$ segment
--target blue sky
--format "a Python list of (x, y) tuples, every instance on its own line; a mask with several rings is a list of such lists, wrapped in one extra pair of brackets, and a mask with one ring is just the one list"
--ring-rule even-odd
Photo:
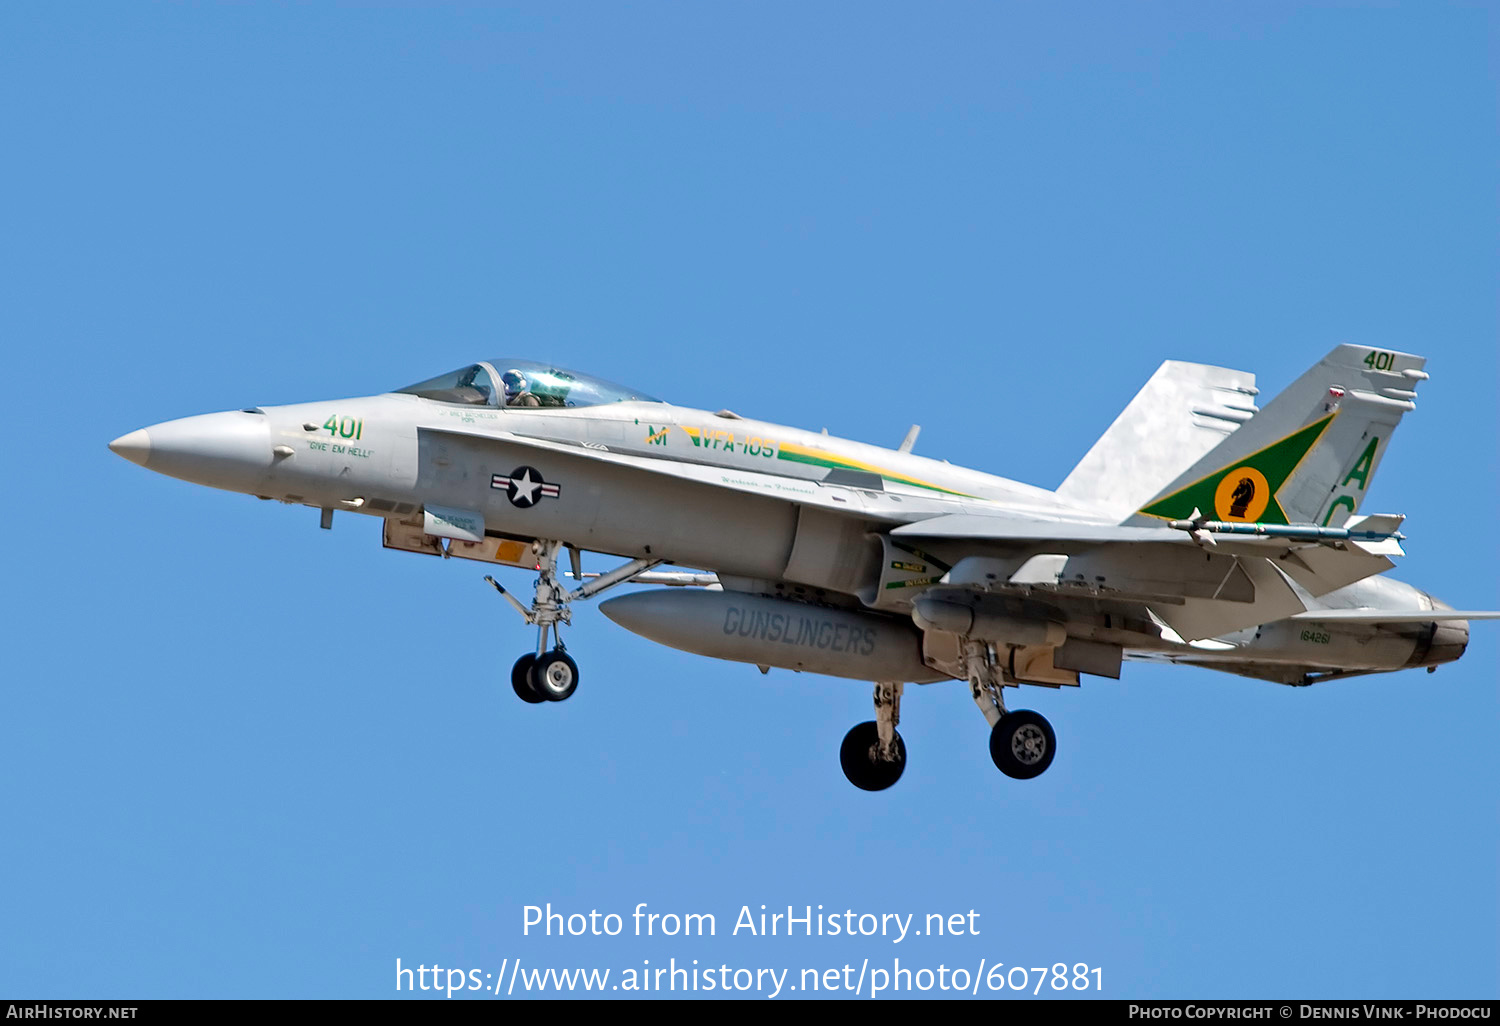
[[(1088, 963), (1113, 997), (1496, 997), (1500, 949), (1496, 633), (1483, 624), (1458, 665), (1293, 690), (1197, 670), (1129, 666), (1123, 680), (1011, 699), (1052, 719), (1061, 751), (1045, 777), (1011, 782), (991, 767), (983, 722), (958, 684), (910, 690), (902, 711), (909, 769), (891, 792), (858, 793), (838, 771), (838, 741), (870, 708), (865, 685), (705, 660), (651, 645), (586, 609), (568, 638), (584, 674), (571, 702), (533, 709), (514, 700), (506, 675), (530, 636), (481, 581), (483, 568), (382, 552), (376, 523), (348, 516), (321, 533), (315, 513), (154, 476), (108, 453), (111, 437), (188, 413), (382, 392), (492, 354), (554, 359), (673, 400), (891, 445), (920, 422), (919, 452), (1052, 488), (1164, 358), (1253, 369), (1268, 395), (1345, 340), (1427, 354), (1431, 376), (1385, 459), (1366, 508), (1408, 513), (1408, 555), (1396, 573), (1460, 607), (1496, 607), (1496, 546), (1482, 526), (1496, 507), (1496, 23), (1492, 8), (1429, 5), (1145, 4), (350, 6), (6, 5), (0, 12), (0, 122), (6, 142), (0, 281), (10, 494), (0, 788), (0, 993), (23, 997), (388, 996), (402, 965), (640, 968), (644, 961), (802, 968)], [(741, 905), (980, 915), (978, 937), (887, 939), (729, 937)], [(523, 905), (716, 914), (720, 935), (705, 939), (523, 937)]]

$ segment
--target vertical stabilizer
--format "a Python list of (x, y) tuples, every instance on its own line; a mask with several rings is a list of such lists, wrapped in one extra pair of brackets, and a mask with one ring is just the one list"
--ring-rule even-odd
[(1093, 508), (1117, 520), (1129, 516), (1256, 413), (1253, 373), (1194, 363), (1169, 361), (1165, 361), (1057, 489), (1056, 495), (1073, 504)]
[(1414, 408), (1416, 384), (1426, 378), (1423, 357), (1362, 346), (1340, 345), (1136, 513), (1131, 522), (1150, 523), (1152, 518), (1187, 519), (1196, 514), (1228, 522), (1305, 523), (1340, 526), (1357, 512), (1401, 415)]

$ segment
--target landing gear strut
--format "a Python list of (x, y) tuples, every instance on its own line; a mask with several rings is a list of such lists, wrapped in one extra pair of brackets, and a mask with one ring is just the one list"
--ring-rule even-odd
[(855, 786), (868, 791), (884, 790), (897, 782), (904, 771), (906, 760), (904, 742), (895, 728), (899, 721), (899, 710), (903, 683), (876, 683), (874, 697), (877, 719), (858, 724), (848, 732), (841, 746), (840, 763), (846, 776)]
[[(664, 561), (657, 559), (635, 559), (569, 592), (559, 582), (557, 562), (563, 543), (555, 541), (538, 541), (533, 544), (538, 573), (533, 600), (529, 609), (489, 575), (484, 578), (519, 612), (526, 622), (538, 626), (538, 639), (535, 651), (523, 654), (512, 667), (511, 682), (515, 695), (528, 704), (564, 701), (575, 692), (579, 680), (579, 670), (560, 639), (560, 624), (571, 624), (570, 604), (577, 600), (590, 598), (612, 586), (630, 580)], [(575, 580), (582, 577), (578, 550), (570, 549)], [(549, 649), (549, 641), (555, 641), (555, 647)]]

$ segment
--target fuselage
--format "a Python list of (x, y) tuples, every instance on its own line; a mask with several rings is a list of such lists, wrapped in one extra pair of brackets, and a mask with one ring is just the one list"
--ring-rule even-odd
[[(818, 495), (887, 520), (906, 521), (942, 513), (1001, 508), (1017, 515), (1100, 522), (1096, 514), (1066, 504), (1047, 490), (915, 455), (785, 426), (653, 402), (624, 402), (580, 408), (544, 409), (474, 407), (394, 394), (208, 414), (155, 425), (116, 441), (115, 449), (148, 469), (198, 483), (290, 503), (390, 517), (432, 503), (482, 511), (488, 528), (509, 535), (560, 537), (593, 551), (631, 557), (648, 549), (678, 564), (717, 571), (767, 573), (783, 566), (795, 536), (795, 511), (788, 501)], [(565, 462), (608, 452), (720, 472), (724, 500), (708, 510), (683, 510), (674, 491), (633, 488), (609, 491), (607, 483), (549, 479), (562, 493), (519, 508), (491, 479), (548, 458)], [(553, 442), (576, 452), (545, 454), (503, 444), (507, 438)], [(489, 439), (498, 444), (464, 448), (465, 435)], [(599, 463), (597, 473), (609, 477), (610, 466)], [(673, 529), (690, 518), (694, 530)]]
[(340, 505), (372, 490), (415, 503), (423, 498), (417, 491), (419, 430), (458, 430), (500, 438), (513, 435), (650, 458), (818, 483), (835, 470), (871, 479), (868, 484), (916, 503), (911, 520), (934, 508), (947, 512), (998, 505), (1013, 513), (1087, 522), (1108, 522), (1091, 511), (1068, 504), (1048, 490), (917, 455), (771, 423), (654, 402), (628, 402), (576, 409), (474, 408), (392, 393), (382, 395), (200, 415), (158, 424), (118, 439), (113, 447), (150, 469), (197, 483), (307, 505)]
[[(1048, 490), (916, 455), (781, 425), (635, 398), (580, 406), (518, 406), (437, 399), (406, 392), (209, 414), (157, 424), (117, 439), (110, 448), (155, 472), (260, 498), (398, 520), (435, 508), (475, 512), (488, 533), (520, 539), (557, 538), (577, 548), (627, 558), (650, 557), (762, 586), (795, 585), (823, 603), (857, 605), (854, 564), (879, 559), (864, 529), (965, 511), (1074, 523), (1111, 523), (1099, 512), (1070, 504)], [(1111, 636), (1131, 652), (1231, 669), (1236, 661), (1271, 667), (1379, 670), (1456, 658), (1462, 651), (1451, 629), (1435, 650), (1433, 630), (1378, 631), (1368, 628), (1285, 620), (1191, 646), (1156, 629), (1117, 631)], [(1397, 608), (1434, 608), (1434, 600), (1413, 586), (1381, 577), (1332, 592), (1318, 600), (1325, 609), (1387, 604)]]

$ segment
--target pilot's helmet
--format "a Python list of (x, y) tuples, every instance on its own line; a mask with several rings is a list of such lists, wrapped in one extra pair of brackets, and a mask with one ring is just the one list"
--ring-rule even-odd
[(506, 401), (510, 402), (522, 393), (526, 391), (527, 383), (523, 374), (518, 369), (508, 369), (501, 376)]

